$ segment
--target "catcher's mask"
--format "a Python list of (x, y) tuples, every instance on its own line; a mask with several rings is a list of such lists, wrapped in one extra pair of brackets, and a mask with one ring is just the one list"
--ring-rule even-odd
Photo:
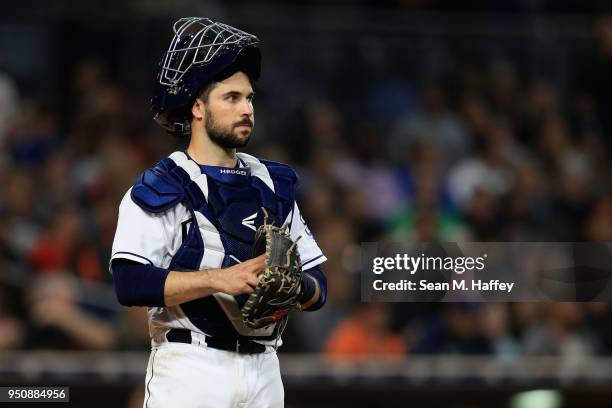
[(169, 133), (179, 135), (190, 135), (191, 108), (200, 91), (212, 82), (224, 79), (237, 71), (243, 71), (254, 83), (260, 76), (261, 55), (258, 46), (259, 41), (257, 37), (228, 25), (200, 17), (180, 18), (173, 26), (174, 36), (167, 50), (160, 61), (151, 103), (155, 121)]

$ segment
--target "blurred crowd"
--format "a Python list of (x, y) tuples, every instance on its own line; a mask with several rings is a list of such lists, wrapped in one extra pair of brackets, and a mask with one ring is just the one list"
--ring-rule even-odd
[[(286, 332), (283, 352), (320, 352), (333, 359), (379, 356), (398, 361), (415, 354), (483, 354), (506, 358), (521, 355), (552, 355), (570, 358), (612, 353), (612, 309), (608, 303), (438, 303), (368, 304), (359, 302), (359, 244), (368, 241), (612, 241), (612, 19), (603, 17), (595, 21), (588, 58), (572, 62), (563, 86), (542, 75), (525, 76), (520, 61), (493, 58), (447, 78), (414, 78), (398, 69), (374, 72), (365, 56), (342, 54), (346, 61), (313, 75), (300, 75), (313, 67), (283, 65), (282, 50), (266, 50), (265, 76), (256, 87), (256, 128), (248, 153), (294, 165), (301, 178), (299, 206), (328, 260), (323, 266), (330, 286), (327, 304), (320, 312), (295, 314)], [(185, 148), (185, 142), (165, 134), (151, 122), (146, 95), (135, 93), (107, 73), (103, 55), (75, 62), (63, 106), (35, 95), (22, 95), (17, 80), (0, 70), (0, 182), (5, 186), (0, 201), (0, 349), (147, 350), (149, 341), (145, 308), (121, 308), (115, 299), (108, 267), (119, 202), (140, 172), (175, 150)]]

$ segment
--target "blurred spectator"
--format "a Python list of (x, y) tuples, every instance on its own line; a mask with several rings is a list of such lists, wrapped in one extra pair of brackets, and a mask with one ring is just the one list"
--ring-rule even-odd
[(441, 309), (442, 313), (429, 321), (412, 349), (413, 354), (492, 354), (494, 350), (492, 342), (493, 338), (487, 338), (482, 325), (485, 307), (482, 303), (459, 303), (457, 304), (447, 304)]
[(513, 303), (509, 304), (509, 320), (513, 336), (518, 339), (521, 339), (526, 331), (537, 323), (541, 318), (543, 305), (542, 303), (528, 302), (522, 302), (520, 303)]
[(331, 103), (327, 101), (320, 101), (316, 100), (311, 102), (305, 111), (303, 117), (300, 121), (295, 139), (289, 144), (293, 161), (299, 165), (305, 165), (315, 158), (316, 154), (322, 151), (341, 152), (345, 150), (342, 143), (342, 131), (341, 126), (342, 120), (336, 107)]
[(440, 240), (455, 241), (467, 239), (469, 233), (457, 215), (448, 193), (443, 176), (440, 153), (435, 146), (428, 144), (416, 146), (411, 157), (397, 172), (397, 182), (401, 189), (404, 202), (388, 220), (389, 229), (393, 237), (398, 240), (436, 241)]
[(565, 122), (561, 117), (555, 116), (546, 119), (542, 124), (539, 135), (539, 149), (548, 172), (549, 179), (553, 185), (554, 194), (552, 200), (553, 207), (558, 223), (555, 227), (557, 239), (569, 241), (583, 239), (583, 233), (582, 226), (592, 203), (594, 192), (591, 188), (593, 179), (593, 173), (588, 158), (572, 140)]
[(29, 255), (30, 261), (35, 271), (41, 273), (54, 273), (59, 270), (69, 269), (72, 264), (73, 256), (77, 246), (81, 228), (81, 215), (76, 207), (72, 206), (66, 206), (54, 215), (46, 231), (42, 234), (34, 245)]
[(552, 219), (553, 214), (550, 202), (550, 191), (544, 184), (544, 177), (536, 164), (530, 161), (525, 161), (515, 168), (515, 183), (501, 207), (500, 216), (504, 228), (500, 236), (509, 241), (527, 241), (532, 240), (539, 241), (554, 240), (554, 232), (553, 224), (558, 221)]
[(471, 206), (478, 205), (477, 200), (487, 197), (494, 201), (509, 192), (514, 181), (511, 163), (513, 157), (509, 154), (512, 150), (508, 148), (509, 140), (507, 134), (496, 132), (489, 135), (482, 147), (479, 155), (463, 160), (451, 169), (448, 176), (449, 190), (454, 204), (462, 211), (467, 212)]
[(531, 355), (552, 355), (572, 359), (594, 355), (597, 351), (598, 345), (591, 333), (585, 329), (583, 312), (579, 304), (567, 302), (547, 304), (544, 306), (545, 310), (544, 320), (528, 329), (524, 336), (523, 343), (524, 353)]
[[(29, 255), (30, 262), (35, 272), (43, 274), (52, 274), (58, 271), (70, 270), (83, 279), (99, 281), (107, 278), (106, 266), (101, 263), (95, 247), (84, 237), (83, 215), (76, 206), (68, 205), (60, 208), (53, 217), (46, 231), (42, 234), (34, 245)], [(107, 240), (105, 250), (109, 247)], [(106, 239), (108, 240), (108, 230)]]
[(510, 318), (509, 320), (507, 305), (499, 303), (490, 303), (485, 306), (484, 314), (482, 323), (484, 335), (488, 338), (492, 346), (494, 356), (501, 358), (511, 358), (520, 355), (522, 352), (520, 344), (512, 334), (510, 330)]
[(28, 291), (27, 305), (32, 323), (28, 330), (27, 348), (47, 348), (73, 350), (104, 349), (110, 349), (116, 344), (117, 338), (116, 330), (111, 324), (83, 311), (79, 303), (79, 294), (76, 280), (60, 270), (53, 273), (33, 279)]
[(340, 360), (345, 359), (357, 360), (375, 357), (395, 361), (403, 359), (407, 352), (403, 338), (390, 332), (388, 319), (389, 311), (388, 305), (384, 303), (367, 303), (357, 305), (355, 311), (334, 330), (327, 341), (324, 352), (327, 357)]
[(442, 153), (444, 164), (451, 165), (466, 155), (470, 147), (470, 141), (466, 134), (466, 130), (460, 118), (448, 108), (447, 97), (441, 88), (434, 85), (426, 88), (422, 94), (422, 111), (397, 119), (397, 125), (392, 132), (390, 141), (388, 142), (389, 150), (389, 157), (397, 160), (402, 158), (403, 153), (412, 149), (414, 145), (423, 144), (432, 144)]
[(57, 114), (48, 106), (44, 106), (42, 102), (30, 99), (23, 102), (11, 123), (5, 131), (5, 146), (14, 162), (19, 165), (30, 166), (38, 166), (43, 162), (55, 151), (61, 146), (62, 142), (59, 137), (58, 130), (58, 121)]
[(352, 151), (351, 156), (336, 157), (333, 166), (333, 177), (343, 186), (351, 191), (358, 191), (366, 198), (363, 202), (365, 214), (362, 214), (372, 220), (381, 221), (387, 218), (390, 213), (397, 209), (400, 201), (400, 194), (399, 187), (395, 180), (394, 172), (383, 156), (383, 145), (377, 138), (375, 131), (370, 124), (365, 124), (357, 128), (353, 136)]
[(0, 199), (3, 222), (7, 229), (11, 233), (5, 234), (5, 242), (8, 250), (12, 253), (12, 257), (22, 262), (27, 253), (31, 250), (40, 232), (41, 211), (42, 203), (38, 202), (35, 195), (36, 183), (36, 179), (32, 176), (31, 172), (15, 168), (13, 172), (6, 177), (4, 194)]
[(44, 199), (46, 205), (44, 209), (46, 218), (53, 217), (56, 211), (60, 211), (62, 206), (71, 205), (76, 205), (78, 197), (78, 186), (75, 182), (73, 170), (74, 162), (74, 157), (70, 151), (66, 149), (56, 151), (52, 154), (42, 163), (43, 167), (41, 170), (40, 194)]

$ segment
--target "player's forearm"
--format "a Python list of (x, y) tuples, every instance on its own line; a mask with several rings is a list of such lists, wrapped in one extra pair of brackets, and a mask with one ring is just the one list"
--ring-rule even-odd
[(127, 259), (115, 259), (111, 264), (115, 289), (119, 303), (125, 306), (139, 306), (156, 307), (173, 306), (213, 294), (217, 292), (223, 292), (231, 295), (248, 294), (253, 292), (253, 288), (258, 282), (258, 274), (263, 271), (265, 255), (261, 255), (228, 268), (186, 272), (171, 271), (148, 264), (141, 264)]
[(215, 272), (219, 270), (212, 269), (203, 271), (181, 272), (169, 271), (149, 265), (130, 265), (126, 267), (113, 267), (113, 273), (118, 301), (125, 306), (139, 306), (154, 307), (173, 306), (213, 294), (219, 291)]
[(186, 272), (178, 272), (156, 267), (152, 265), (147, 265), (130, 262), (120, 262), (112, 265), (115, 288), (119, 302), (125, 306), (140, 306), (155, 307), (172, 306), (186, 302), (209, 295), (217, 291), (213, 270)]
[(217, 270), (211, 269), (210, 270), (187, 272), (181, 272), (171, 271), (168, 275), (165, 283), (164, 292), (164, 300), (165, 306), (173, 306), (187, 302), (210, 295), (219, 291), (218, 285), (216, 285), (215, 272)]

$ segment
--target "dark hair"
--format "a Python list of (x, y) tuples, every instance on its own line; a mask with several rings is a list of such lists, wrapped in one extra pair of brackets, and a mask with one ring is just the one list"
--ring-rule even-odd
[(217, 86), (218, 82), (219, 81), (213, 81), (204, 87), (198, 94), (198, 98), (205, 102), (207, 102), (210, 94), (215, 87)]

